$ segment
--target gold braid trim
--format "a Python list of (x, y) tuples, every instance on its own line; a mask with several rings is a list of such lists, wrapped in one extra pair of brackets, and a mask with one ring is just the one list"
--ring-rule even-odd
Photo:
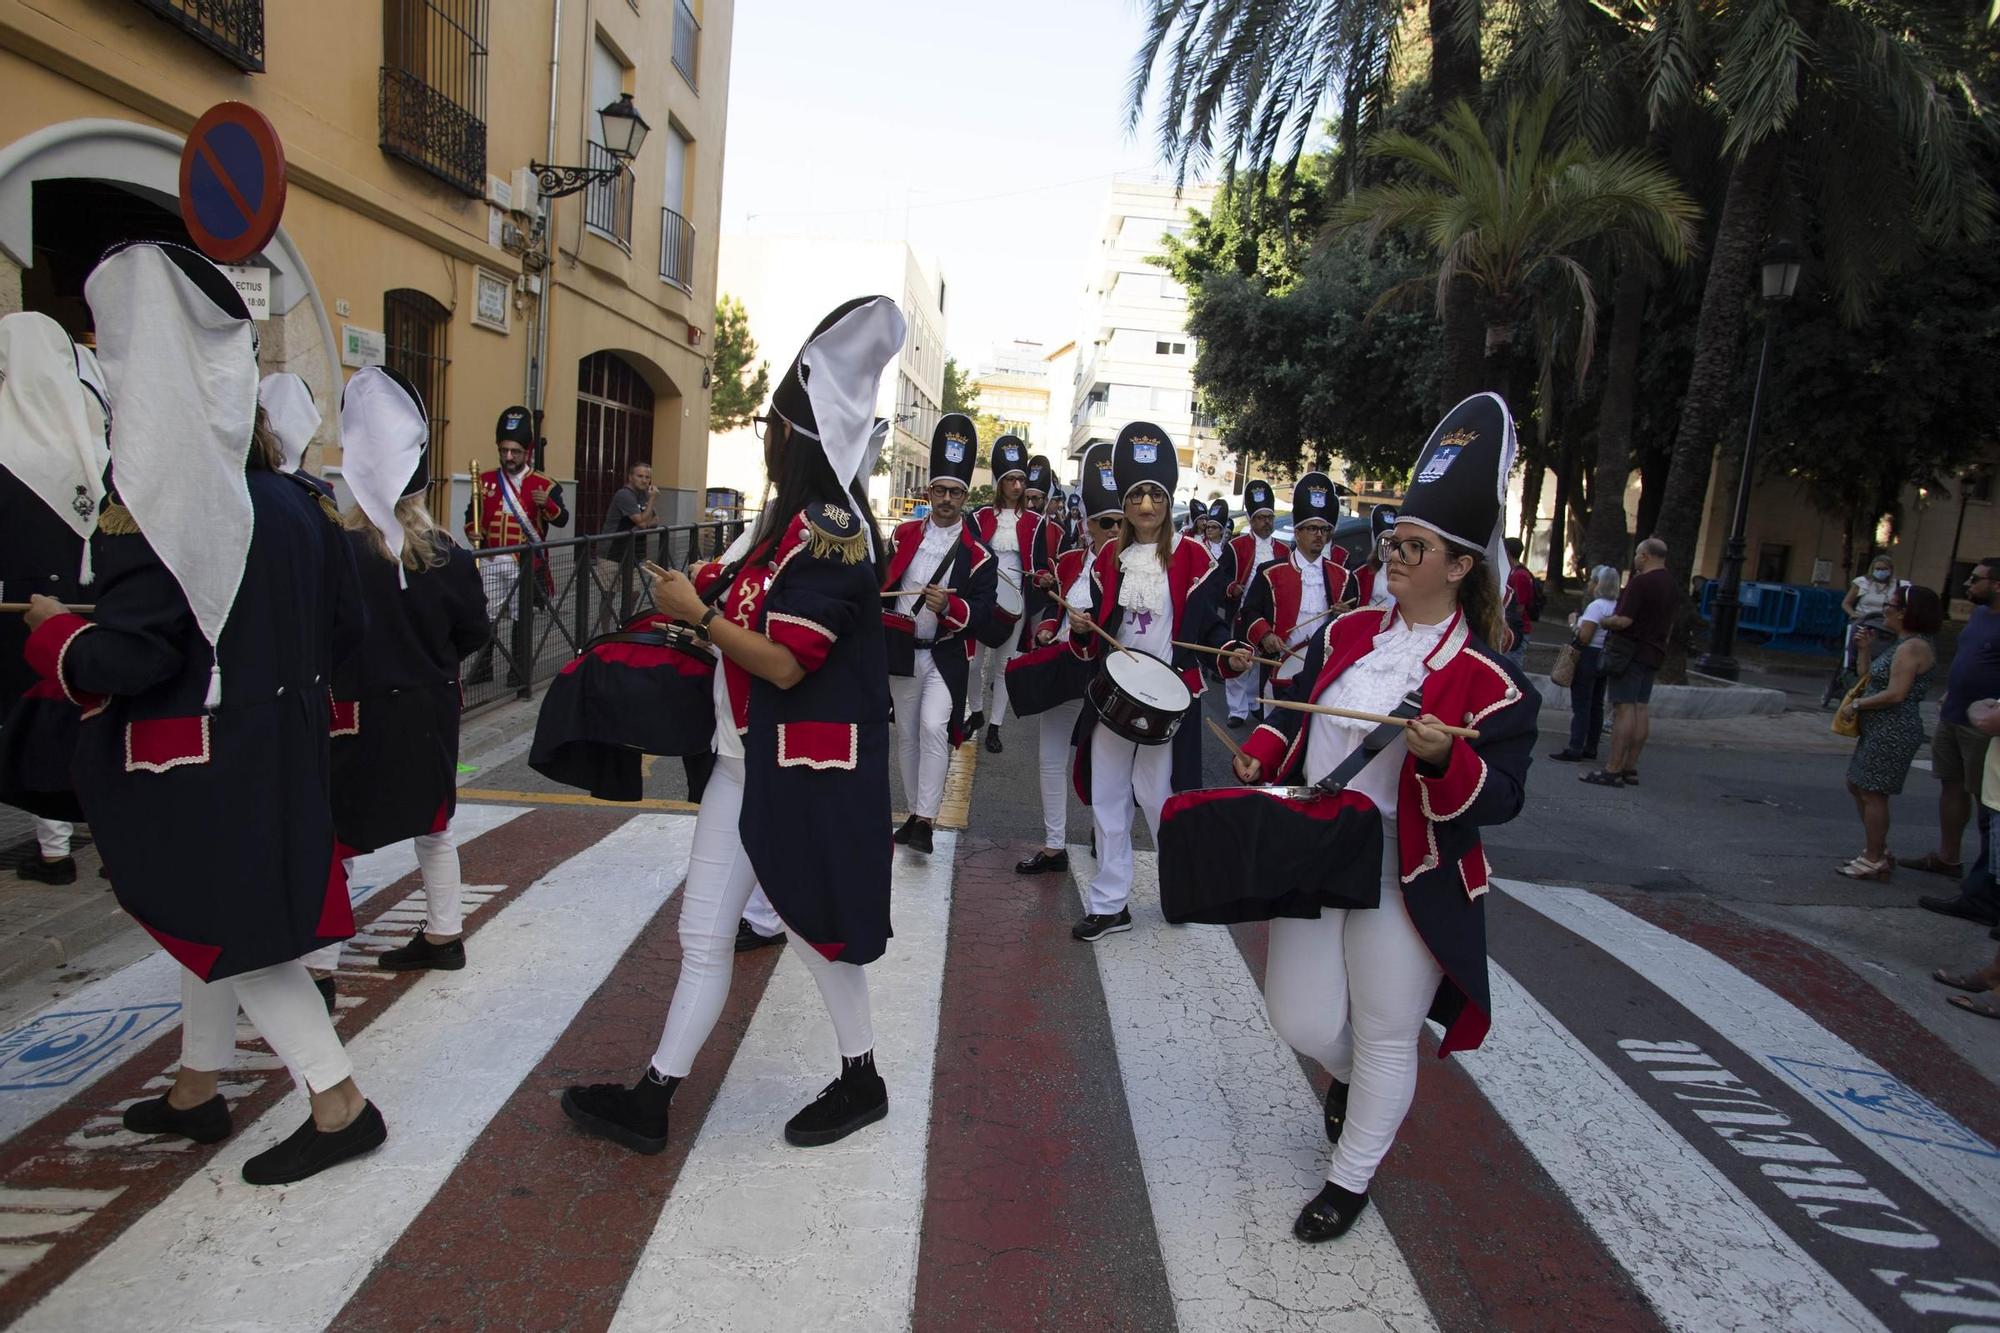
[(341, 518), (340, 511), (332, 499), (322, 493), (316, 495), (319, 507), (328, 520), (336, 524), (340, 524)]
[(850, 565), (859, 563), (866, 556), (867, 544), (865, 533), (858, 531), (847, 537), (836, 537), (815, 524), (807, 523), (807, 547), (809, 554), (816, 558), (837, 560)]
[(136, 535), (140, 532), (139, 525), (129, 509), (121, 503), (112, 501), (107, 503), (98, 518), (97, 531), (107, 536)]

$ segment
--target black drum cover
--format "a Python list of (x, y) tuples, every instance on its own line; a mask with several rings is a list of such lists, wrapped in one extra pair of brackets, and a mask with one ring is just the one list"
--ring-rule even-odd
[(42, 818), (66, 822), (84, 822), (83, 810), (74, 792), (70, 769), (76, 749), (81, 713), (52, 683), (42, 682), (16, 701), (0, 730), (0, 801)]
[(990, 648), (1003, 648), (1015, 640), (1021, 616), (996, 605), (993, 609), (988, 620), (980, 627), (975, 636), (980, 643)]
[(1034, 716), (1065, 704), (1083, 699), (1088, 685), (1098, 670), (1097, 662), (1077, 656), (1066, 641), (1040, 646), (1016, 657), (1005, 666), (1009, 709), (1019, 716)]
[(1316, 919), (1324, 908), (1365, 909), (1379, 906), (1383, 847), (1382, 821), (1374, 802), (1352, 790), (1331, 796), (1311, 789), (1236, 787), (1187, 791), (1172, 796), (1162, 809), (1158, 860), (1163, 914), (1171, 924), (1226, 924), (1283, 918)]
[(907, 678), (915, 674), (915, 622), (913, 616), (885, 610), (882, 615), (888, 670), (890, 677)]
[(658, 640), (667, 622), (648, 613), (619, 633), (596, 638), (552, 680), (540, 711), (528, 763), (541, 775), (605, 800), (636, 801), (642, 797), (641, 755), (689, 756), (712, 749), (714, 723), (713, 674), (719, 667), (713, 655), (695, 645), (672, 642), (632, 642), (629, 635)]

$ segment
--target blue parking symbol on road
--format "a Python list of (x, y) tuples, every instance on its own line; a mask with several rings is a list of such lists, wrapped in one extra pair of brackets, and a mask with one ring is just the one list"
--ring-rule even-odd
[(1815, 1062), (1774, 1056), (1770, 1059), (1809, 1094), (1825, 1104), (1838, 1116), (1861, 1131), (1989, 1157), (2000, 1157), (1999, 1150), (1907, 1085), (1884, 1072), (1852, 1069)]
[(67, 1086), (107, 1061), (133, 1049), (179, 1012), (178, 1003), (153, 1003), (122, 1008), (41, 1014), (22, 1026), (0, 1036), (0, 1092)]

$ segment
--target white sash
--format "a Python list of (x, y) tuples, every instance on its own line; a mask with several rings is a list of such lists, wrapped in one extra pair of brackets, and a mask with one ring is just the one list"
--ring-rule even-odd
[(503, 469), (496, 469), (496, 478), (499, 484), (502, 503), (520, 526), (530, 541), (539, 539), (541, 534), (536, 524), (529, 518), (514, 486)]

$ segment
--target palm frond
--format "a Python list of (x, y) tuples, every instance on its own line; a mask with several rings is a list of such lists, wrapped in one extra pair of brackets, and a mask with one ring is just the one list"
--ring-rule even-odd
[(1802, 67), (1813, 55), (1813, 42), (1782, 0), (1749, 0), (1741, 8), (1720, 48), (1714, 85), (1716, 96), (1729, 121), (1724, 141), (1725, 152), (1740, 155), (1754, 145), (1785, 130), (1798, 104)]

